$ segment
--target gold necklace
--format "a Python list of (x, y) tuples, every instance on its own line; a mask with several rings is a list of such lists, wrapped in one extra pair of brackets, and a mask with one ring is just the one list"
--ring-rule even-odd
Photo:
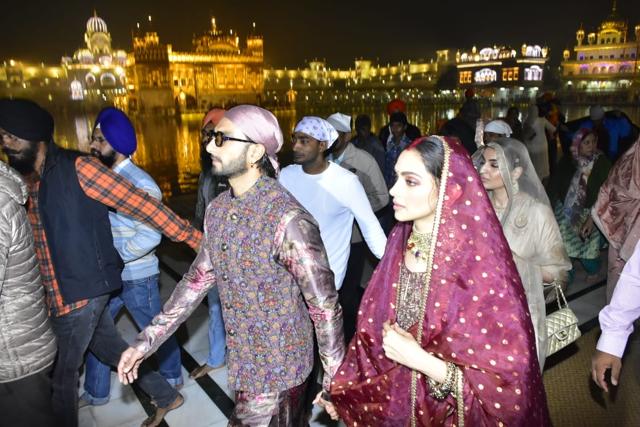
[(406, 248), (416, 259), (420, 261), (427, 262), (432, 240), (432, 236), (431, 232), (421, 233), (416, 230), (415, 223), (412, 228), (412, 232), (408, 239)]

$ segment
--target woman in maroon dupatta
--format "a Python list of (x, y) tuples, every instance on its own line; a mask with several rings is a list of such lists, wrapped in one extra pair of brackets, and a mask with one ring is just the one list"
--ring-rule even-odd
[(325, 405), (330, 414), (338, 413), (348, 426), (474, 426), (497, 425), (520, 426), (545, 426), (550, 424), (544, 389), (537, 360), (534, 334), (522, 285), (500, 225), (476, 171), (466, 151), (458, 143), (438, 137), (418, 139), (402, 153), (396, 165), (398, 180), (391, 190), (397, 224), (390, 236), (385, 253), (368, 286), (360, 307), (356, 337), (352, 339), (344, 362), (333, 379), (331, 391), (332, 402)]

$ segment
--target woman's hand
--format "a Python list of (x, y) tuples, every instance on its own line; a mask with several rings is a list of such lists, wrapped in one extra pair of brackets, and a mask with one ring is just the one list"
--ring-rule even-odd
[(594, 224), (593, 220), (591, 216), (588, 216), (587, 220), (585, 222), (582, 226), (580, 230), (580, 236), (583, 241), (587, 239), (591, 234), (594, 230)]
[(425, 351), (411, 334), (401, 328), (397, 323), (392, 324), (388, 321), (383, 324), (383, 347), (386, 357), (413, 370), (418, 371), (438, 382), (444, 381), (446, 375), (447, 367), (446, 362)]
[(415, 338), (411, 334), (400, 327), (397, 323), (391, 324), (388, 321), (383, 324), (383, 329), (382, 333), (383, 339), (383, 347), (386, 357), (396, 362), (413, 369), (418, 369), (414, 362), (422, 353), (426, 353), (417, 342)]

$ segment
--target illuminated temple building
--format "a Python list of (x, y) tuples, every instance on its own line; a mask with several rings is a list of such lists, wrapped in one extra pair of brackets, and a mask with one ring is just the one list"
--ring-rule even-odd
[(116, 50), (112, 48), (111, 35), (104, 20), (94, 12), (94, 16), (87, 21), (84, 39), (86, 47), (76, 50), (72, 57), (62, 57), (62, 66), (66, 72), (70, 96), (72, 100), (77, 101), (100, 98), (105, 101), (125, 95), (126, 91), (127, 79), (125, 69), (127, 65), (127, 54), (123, 49)]
[(639, 75), (640, 69), (638, 59), (640, 40), (640, 25), (635, 26), (635, 40), (628, 40), (628, 23), (618, 15), (615, 0), (611, 14), (601, 23), (596, 32), (586, 34), (582, 25), (576, 33), (577, 44), (573, 49), (573, 55), (568, 49), (563, 52), (564, 61), (561, 63), (563, 87), (566, 91), (607, 92), (622, 91), (627, 89), (635, 82), (640, 83)]
[(231, 30), (225, 34), (217, 28), (215, 18), (211, 18), (211, 30), (193, 38), (193, 51), (186, 52), (174, 51), (172, 45), (162, 43), (157, 32), (147, 31), (133, 37), (133, 51), (129, 56), (129, 74), (132, 81), (132, 87), (130, 91), (130, 107), (141, 111), (176, 108), (179, 112), (190, 109), (205, 109), (210, 106), (244, 102), (249, 103), (259, 103), (263, 88), (263, 38), (253, 33), (246, 38), (246, 46), (241, 46), (239, 36)]
[(265, 100), (272, 104), (288, 104), (312, 102), (322, 103), (329, 101), (351, 102), (357, 99), (364, 102), (385, 102), (401, 93), (403, 97), (411, 98), (428, 96), (433, 96), (437, 88), (438, 77), (446, 66), (450, 65), (449, 50), (438, 50), (436, 59), (399, 62), (395, 64), (380, 65), (369, 59), (356, 59), (352, 68), (329, 68), (325, 61), (317, 60), (309, 62), (307, 68), (286, 69), (264, 69)]
[(547, 47), (524, 44), (518, 49), (504, 46), (498, 47), (487, 47), (479, 49), (475, 47), (468, 51), (457, 51), (455, 56), (459, 88), (476, 87), (474, 88), (486, 88), (487, 92), (494, 93), (502, 91), (519, 92), (524, 96), (529, 96), (535, 94), (542, 84), (549, 51)]
[(43, 63), (33, 64), (11, 59), (0, 65), (0, 96), (28, 97), (40, 102), (69, 101), (77, 104), (98, 106), (108, 103), (133, 110), (167, 112), (205, 109), (212, 105), (225, 105), (242, 102), (259, 103), (264, 89), (263, 62), (263, 38), (255, 33), (255, 22), (249, 36), (241, 43), (240, 37), (232, 30), (222, 31), (217, 27), (215, 18), (211, 18), (211, 29), (192, 39), (192, 49), (188, 51), (175, 51), (171, 44), (162, 43), (157, 32), (150, 29), (144, 32), (139, 29), (133, 36), (131, 52), (112, 48), (111, 37), (106, 22), (95, 13), (87, 22), (84, 37), (85, 46), (76, 50), (72, 56), (63, 56), (59, 66), (48, 66)]

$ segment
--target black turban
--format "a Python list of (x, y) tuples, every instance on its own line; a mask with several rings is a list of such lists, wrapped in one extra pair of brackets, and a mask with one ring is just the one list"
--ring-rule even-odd
[(49, 142), (52, 138), (54, 126), (54, 122), (50, 113), (32, 101), (24, 99), (12, 99), (4, 98), (0, 100), (0, 128), (20, 138), (30, 141), (38, 142), (40, 141)]

